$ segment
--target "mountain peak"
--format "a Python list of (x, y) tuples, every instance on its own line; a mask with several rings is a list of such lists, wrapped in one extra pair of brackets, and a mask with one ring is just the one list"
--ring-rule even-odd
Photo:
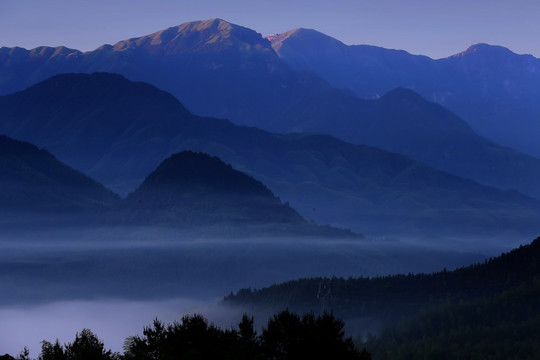
[(189, 22), (162, 30), (146, 36), (131, 39), (118, 42), (114, 46), (114, 51), (125, 51), (135, 49), (143, 49), (153, 54), (168, 55), (174, 55), (182, 53), (203, 53), (227, 50), (233, 48), (238, 48), (245, 51), (253, 48), (262, 49), (271, 49), (269, 42), (258, 33), (250, 29), (230, 23), (224, 20), (217, 18), (206, 20)]
[(427, 102), (427, 100), (413, 90), (409, 88), (405, 87), (398, 87), (391, 90), (382, 96), (383, 99), (397, 99), (410, 101), (419, 102), (417, 101)]
[(232, 168), (218, 158), (202, 153), (185, 151), (173, 155), (163, 161), (146, 179), (140, 187), (126, 198), (126, 205), (133, 213), (132, 219), (154, 223), (184, 225), (206, 224), (233, 224), (274, 223), (307, 225), (306, 221), (295, 211), (287, 205), (281, 203), (266, 186), (248, 175)]
[(271, 35), (267, 37), (275, 51), (278, 52), (284, 44), (286, 42), (292, 42), (294, 47), (302, 46), (303, 48), (308, 47), (321, 47), (321, 43), (325, 46), (339, 46), (337, 47), (345, 46), (342, 42), (318, 31), (311, 29), (299, 28), (295, 28), (284, 33)]
[(268, 196), (273, 198), (273, 195), (269, 189), (261, 183), (249, 176), (236, 170), (216, 157), (212, 157), (206, 154), (189, 151), (183, 151), (183, 152), (172, 155), (161, 163), (155, 171), (150, 174), (141, 186), (141, 188), (174, 188), (180, 191), (187, 191), (191, 192), (195, 188), (199, 190), (206, 188), (219, 192), (225, 192), (230, 194), (235, 193), (246, 195)]
[(514, 54), (515, 55), (512, 51), (507, 48), (500, 46), (495, 45), (491, 45), (484, 43), (479, 43), (471, 46), (466, 50), (457, 54), (449, 57), (452, 58), (456, 58), (469, 56), (473, 55), (494, 56), (501, 56)]

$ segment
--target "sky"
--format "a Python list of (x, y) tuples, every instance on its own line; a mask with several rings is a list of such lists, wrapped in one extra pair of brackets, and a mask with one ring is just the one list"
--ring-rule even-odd
[(435, 58), (445, 57), (463, 51), (471, 45), (482, 42), (507, 47), (516, 53), (531, 54), (540, 58), (540, 0), (294, 0), (0, 0), (0, 46), (32, 48), (39, 46), (66, 46), (84, 51), (92, 50), (104, 44), (144, 35), (189, 21), (218, 18), (253, 29), (265, 36), (290, 30), (299, 27), (315, 29), (333, 37), (347, 44), (366, 44), (405, 50), (411, 53), (425, 55)]

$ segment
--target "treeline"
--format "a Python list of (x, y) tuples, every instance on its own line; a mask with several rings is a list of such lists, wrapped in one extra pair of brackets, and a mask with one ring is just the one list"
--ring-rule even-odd
[(519, 286), (524, 282), (531, 281), (540, 273), (540, 237), (529, 245), (525, 245), (495, 258), (487, 260), (483, 263), (469, 266), (452, 271), (445, 270), (431, 274), (418, 274), (398, 275), (370, 278), (365, 277), (351, 278), (315, 278), (301, 279), (278, 284), (259, 290), (243, 289), (224, 298), (224, 303), (250, 309), (250, 311), (273, 311), (286, 307), (294, 311), (301, 312), (327, 310), (346, 320), (366, 316), (375, 317), (386, 323), (394, 323), (398, 320), (416, 314), (424, 308), (445, 304), (457, 304), (478, 298), (489, 297)]
[(258, 290), (244, 289), (225, 298), (225, 304), (232, 304), (255, 311), (267, 311), (272, 308), (289, 306), (293, 311), (329, 310), (352, 324), (354, 319), (374, 318), (385, 325), (376, 337), (370, 336), (368, 342), (360, 342), (377, 360), (404, 359), (431, 359), (435, 360), (456, 359), (472, 360), (477, 359), (540, 359), (540, 237), (532, 243), (478, 264), (451, 271), (444, 270), (433, 274), (415, 274), (370, 278), (335, 278), (301, 279)]
[[(302, 316), (285, 309), (272, 316), (259, 336), (254, 327), (254, 318), (244, 314), (236, 329), (223, 329), (211, 323), (201, 315), (186, 315), (178, 322), (166, 324), (156, 319), (151, 326), (145, 327), (142, 335), (133, 336), (126, 339), (123, 354), (116, 353), (106, 349), (102, 341), (88, 328), (76, 334), (74, 342), (61, 345), (57, 339), (54, 343), (43, 341), (38, 360), (155, 360), (200, 359), (277, 359), (347, 359), (368, 360), (372, 358), (365, 349), (358, 351), (350, 337), (344, 337), (344, 322), (328, 312), (317, 316), (312, 313), (307, 313)], [(31, 360), (26, 348), (15, 358), (19, 360)], [(6, 355), (2, 360), (15, 359)]]

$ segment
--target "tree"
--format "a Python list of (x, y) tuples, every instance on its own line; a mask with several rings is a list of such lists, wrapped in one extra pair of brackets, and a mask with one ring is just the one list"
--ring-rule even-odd
[(24, 348), (19, 354), (16, 358), (16, 360), (30, 360), (29, 351), (29, 349), (25, 346)]
[(58, 338), (54, 344), (47, 341), (42, 341), (41, 352), (38, 358), (40, 360), (117, 360), (120, 356), (116, 353), (112, 353), (111, 350), (106, 350), (102, 341), (89, 329), (83, 329), (80, 333), (76, 333), (75, 340), (71, 343), (69, 343), (64, 346), (60, 345)]
[(263, 329), (262, 340), (262, 345), (266, 355), (271, 358), (278, 359), (287, 359), (291, 360), (308, 358), (313, 359), (363, 359), (355, 347), (351, 338), (345, 338), (343, 329), (344, 325), (343, 321), (335, 318), (333, 314), (325, 313), (317, 317), (311, 312), (301, 317), (286, 310), (278, 313), (268, 320), (267, 328)]
[(73, 343), (68, 343), (65, 347), (66, 360), (107, 360), (112, 359), (112, 354), (111, 350), (105, 350), (103, 342), (89, 329), (84, 329), (79, 333), (77, 333)]
[(43, 340), (41, 343), (41, 353), (38, 358), (40, 360), (67, 360), (65, 355), (63, 346), (59, 344), (58, 338), (54, 344), (54, 345), (47, 341)]

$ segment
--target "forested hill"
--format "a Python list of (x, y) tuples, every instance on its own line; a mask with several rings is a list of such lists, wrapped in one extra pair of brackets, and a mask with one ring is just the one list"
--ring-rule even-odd
[(263, 183), (225, 163), (217, 157), (191, 151), (183, 151), (167, 158), (148, 176), (138, 189), (131, 193), (118, 206), (120, 221), (126, 224), (175, 226), (204, 228), (216, 227), (223, 236), (223, 225), (232, 232), (232, 236), (259, 233), (278, 235), (286, 234), (356, 238), (362, 237), (349, 231), (325, 226), (319, 226), (306, 220), (287, 204), (280, 201)]
[(294, 224), (308, 225), (308, 222), (289, 206), (280, 202), (265, 185), (246, 174), (234, 169), (216, 157), (190, 151), (185, 151), (173, 155), (164, 160), (146, 179), (137, 190), (129, 194), (122, 205), (122, 209), (129, 214), (134, 222), (155, 224), (172, 222), (192, 225), (197, 224), (206, 225), (219, 223)]
[(398, 319), (415, 313), (423, 308), (444, 303), (451, 304), (472, 299), (492, 296), (534, 281), (539, 278), (540, 266), (540, 237), (529, 244), (481, 263), (451, 271), (444, 270), (433, 274), (413, 274), (371, 278), (320, 278), (302, 279), (274, 285), (260, 290), (242, 289), (224, 299), (224, 304), (248, 306), (256, 311), (287, 307), (295, 311), (323, 310), (332, 310), (338, 315), (346, 319), (361, 317), (372, 317), (384, 322), (394, 322)]

